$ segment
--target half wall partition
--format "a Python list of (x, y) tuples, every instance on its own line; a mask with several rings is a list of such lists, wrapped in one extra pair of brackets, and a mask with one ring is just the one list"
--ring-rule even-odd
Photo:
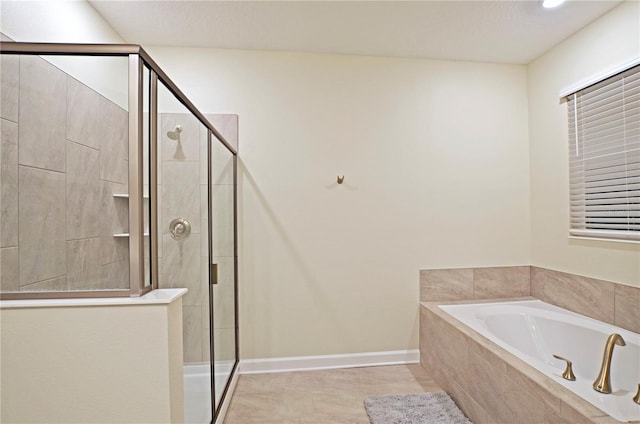
[(237, 258), (236, 203), (237, 115), (203, 115), (139, 45), (118, 45), (20, 43), (3, 41), (0, 45), (1, 104), (0, 183), (0, 299), (141, 296), (156, 288), (183, 287), (190, 289), (183, 303), (186, 422), (214, 422), (238, 361), (237, 338)]

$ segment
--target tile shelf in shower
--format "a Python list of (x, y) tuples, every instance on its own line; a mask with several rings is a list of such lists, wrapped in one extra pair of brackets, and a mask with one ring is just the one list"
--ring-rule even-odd
[[(113, 196), (115, 198), (124, 198), (128, 199), (129, 198), (129, 194), (127, 193), (114, 193)], [(149, 197), (148, 195), (144, 195), (143, 198), (144, 199), (148, 199)]]
[[(116, 233), (112, 235), (114, 236), (112, 237), (117, 238), (126, 238), (130, 237), (130, 234), (128, 233)], [(144, 236), (147, 237), (149, 236), (149, 233), (144, 233)]]

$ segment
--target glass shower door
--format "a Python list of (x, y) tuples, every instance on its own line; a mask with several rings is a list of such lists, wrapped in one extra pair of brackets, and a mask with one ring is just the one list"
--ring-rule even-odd
[(212, 343), (211, 349), (215, 408), (218, 411), (237, 360), (236, 319), (236, 257), (235, 236), (236, 232), (235, 205), (235, 156), (212, 134), (209, 159), (210, 169), (209, 176), (210, 210), (210, 283), (210, 288), (212, 325), (210, 332)]
[(187, 288), (189, 292), (182, 298), (183, 320), (184, 395), (185, 422), (192, 424), (209, 424), (213, 417), (213, 398), (210, 350), (210, 306), (208, 264), (210, 255), (208, 229), (208, 129), (162, 84), (158, 84), (158, 232), (159, 288)]

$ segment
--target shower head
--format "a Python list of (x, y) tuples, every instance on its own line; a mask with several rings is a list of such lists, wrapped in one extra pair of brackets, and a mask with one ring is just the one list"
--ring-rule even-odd
[(173, 131), (169, 131), (167, 132), (167, 136), (172, 140), (178, 141), (180, 138), (180, 134), (182, 131), (182, 126), (180, 125), (176, 125), (174, 130)]

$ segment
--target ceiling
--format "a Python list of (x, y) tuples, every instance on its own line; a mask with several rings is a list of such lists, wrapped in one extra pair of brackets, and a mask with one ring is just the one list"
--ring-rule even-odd
[(617, 6), (621, 1), (570, 1), (556, 9), (543, 9), (539, 0), (483, 1), (189, 1), (89, 0), (94, 7), (127, 42), (145, 45), (295, 51), (439, 59), (519, 64), (526, 64), (575, 32)]

